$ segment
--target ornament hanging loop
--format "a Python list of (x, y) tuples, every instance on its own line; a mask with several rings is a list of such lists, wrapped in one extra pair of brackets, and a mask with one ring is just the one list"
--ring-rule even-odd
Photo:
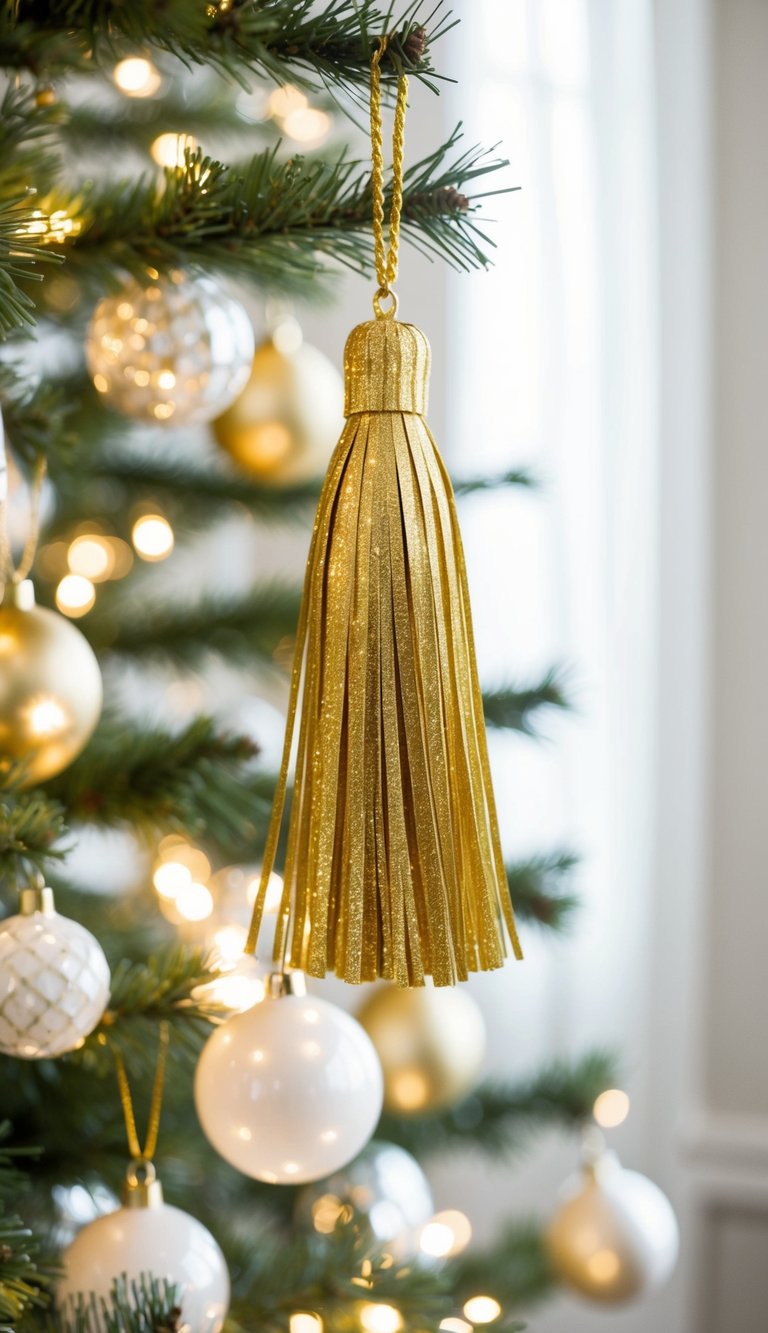
[[(384, 285), (378, 288), (373, 298), (373, 309), (378, 319), (395, 319), (398, 307), (398, 298), (396, 292), (388, 287)], [(387, 308), (383, 308), (381, 302), (387, 300), (391, 301), (391, 305)]]
[[(372, 162), (372, 216), (375, 266), (378, 289), (372, 301), (376, 318), (394, 318), (397, 308), (397, 299), (392, 287), (397, 277), (403, 194), (404, 133), (408, 90), (408, 80), (404, 74), (399, 74), (395, 107), (392, 144), (392, 185), (390, 206), (388, 247), (385, 243), (383, 128), (381, 108), (381, 84), (380, 63), (391, 37), (387, 35), (380, 39), (371, 59), (370, 119)], [(392, 298), (392, 308), (383, 309), (380, 301)]]
[(158, 1052), (152, 1091), (147, 1129), (143, 1149), (139, 1139), (132, 1096), (124, 1058), (120, 1049), (112, 1048), (129, 1152), (132, 1159), (126, 1175), (126, 1184), (129, 1189), (151, 1185), (155, 1179), (155, 1170), (152, 1160), (156, 1152), (159, 1130), (170, 1036), (170, 1028), (166, 1019), (160, 1023)]

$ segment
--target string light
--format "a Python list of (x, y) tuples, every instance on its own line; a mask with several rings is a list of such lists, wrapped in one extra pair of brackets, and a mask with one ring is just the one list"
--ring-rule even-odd
[(195, 988), (192, 995), (195, 1000), (216, 1004), (234, 1013), (243, 1013), (265, 998), (265, 987), (263, 978), (259, 973), (258, 964), (255, 958), (249, 955), (241, 957), (234, 967), (215, 976), (213, 980)]
[(149, 562), (156, 562), (167, 558), (174, 549), (174, 535), (170, 523), (162, 515), (150, 514), (141, 517), (134, 523), (131, 534), (134, 547), (139, 557)]
[(268, 101), (268, 111), (271, 116), (281, 119), (286, 117), (296, 111), (306, 108), (308, 104), (308, 99), (299, 89), (289, 84), (272, 91)]
[(120, 61), (115, 67), (113, 73), (113, 80), (121, 92), (133, 97), (149, 97), (158, 91), (162, 81), (159, 73), (155, 66), (148, 60), (142, 57), (129, 57)]
[(204, 884), (193, 880), (179, 889), (176, 894), (174, 901), (177, 912), (185, 920), (191, 922), (199, 922), (207, 919), (213, 913), (214, 905), (214, 899), (208, 887)]
[(362, 1306), (360, 1313), (360, 1322), (366, 1333), (398, 1333), (402, 1329), (403, 1323), (400, 1313), (394, 1306), (383, 1304), (375, 1304), (371, 1303)]
[(595, 1101), (593, 1107), (593, 1115), (597, 1123), (603, 1128), (615, 1128), (624, 1122), (629, 1114), (630, 1100), (627, 1093), (620, 1089), (608, 1089), (600, 1094)]
[(86, 534), (75, 538), (70, 545), (67, 554), (67, 561), (70, 572), (87, 578), (92, 582), (101, 582), (109, 579), (115, 567), (115, 552), (109, 540), (97, 534)]
[(291, 111), (282, 121), (282, 127), (286, 135), (296, 141), (306, 145), (316, 145), (323, 141), (329, 132), (331, 124), (330, 116), (321, 110), (309, 107), (304, 107)]
[(153, 874), (153, 883), (156, 890), (161, 897), (174, 900), (180, 891), (192, 882), (192, 874), (189, 867), (177, 861), (169, 861), (158, 865)]
[(94, 605), (96, 596), (96, 590), (90, 579), (81, 575), (70, 573), (60, 580), (56, 590), (55, 599), (58, 609), (71, 618), (78, 618), (86, 614)]
[(324, 1327), (322, 1319), (318, 1315), (302, 1312), (298, 1312), (290, 1315), (289, 1324), (290, 1333), (322, 1333)]
[(187, 150), (194, 151), (198, 146), (198, 141), (193, 135), (184, 133), (165, 132), (161, 134), (152, 142), (150, 150), (152, 157), (159, 166), (167, 168), (182, 168), (185, 164), (185, 154)]
[(501, 1306), (494, 1298), (484, 1295), (478, 1295), (469, 1299), (463, 1307), (463, 1311), (469, 1321), (476, 1324), (489, 1324), (498, 1318), (501, 1313)]
[[(267, 886), (264, 910), (266, 914), (277, 914), (282, 898), (284, 883), (282, 876), (273, 871), (270, 875)], [(255, 902), (259, 887), (260, 879), (260, 873), (255, 873), (248, 882), (246, 891), (248, 904), (252, 907)]]
[(460, 1253), (468, 1245), (472, 1235), (472, 1229), (468, 1218), (458, 1210), (447, 1210), (436, 1214), (422, 1230), (419, 1241), (420, 1250), (431, 1257), (443, 1258)]

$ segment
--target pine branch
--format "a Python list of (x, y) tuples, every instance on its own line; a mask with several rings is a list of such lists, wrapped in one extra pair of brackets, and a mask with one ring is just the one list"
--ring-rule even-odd
[(26, 792), (11, 791), (5, 791), (0, 800), (0, 879), (16, 890), (29, 883), (30, 867), (41, 871), (54, 860), (60, 860), (65, 852), (57, 845), (66, 831), (65, 810), (61, 803), (37, 790)]
[(578, 897), (565, 891), (557, 881), (566, 878), (578, 862), (578, 858), (569, 851), (557, 851), (506, 865), (506, 872), (510, 894), (517, 915), (522, 921), (534, 922), (554, 932), (562, 932), (568, 929), (579, 904)]
[(32, 385), (7, 363), (0, 363), (0, 406), (6, 435), (16, 461), (31, 468), (39, 457), (54, 457), (63, 463), (71, 459), (78, 437), (72, 425), (76, 405), (67, 383), (46, 379)]
[(210, 837), (221, 844), (241, 846), (257, 840), (268, 815), (271, 779), (253, 772), (252, 763), (258, 749), (249, 739), (220, 732), (209, 718), (197, 718), (181, 731), (172, 732), (160, 727), (141, 730), (113, 716), (104, 717), (85, 751), (64, 773), (47, 784), (47, 792), (65, 809), (68, 819), (109, 826), (128, 824), (147, 833), (158, 830), (183, 832), (194, 838)]
[(49, 1333), (180, 1333), (183, 1326), (183, 1293), (166, 1278), (156, 1278), (149, 1274), (141, 1274), (140, 1279), (128, 1281), (124, 1275), (114, 1281), (107, 1301), (103, 1302), (92, 1294), (87, 1298), (79, 1296), (76, 1304), (72, 1299), (49, 1323)]
[(539, 683), (527, 687), (517, 688), (506, 687), (484, 691), (483, 698), (486, 724), (490, 726), (518, 731), (528, 735), (535, 735), (537, 728), (537, 713), (544, 708), (565, 709), (569, 707), (564, 686), (564, 676), (560, 670), (553, 668), (548, 671)]
[(556, 1285), (556, 1280), (547, 1256), (539, 1223), (531, 1221), (508, 1224), (499, 1240), (489, 1249), (471, 1252), (455, 1263), (452, 1275), (452, 1283), (462, 1302), (480, 1292), (494, 1297), (505, 1311), (518, 1310), (551, 1295)]
[[(185, 0), (166, 0), (161, 9), (151, 0), (132, 0), (130, 5), (103, 3), (95, 5), (88, 0), (59, 0), (44, 4), (39, 0), (23, 0), (18, 7), (18, 23), (6, 18), (0, 30), (0, 66), (58, 73), (67, 70), (87, 71), (95, 61), (105, 65), (127, 50), (152, 48), (171, 53), (189, 64), (204, 64), (235, 77), (247, 87), (244, 71), (257, 71), (283, 83), (290, 81), (312, 87), (322, 84), (352, 91), (367, 86), (371, 53), (377, 39), (392, 28), (392, 8), (381, 9), (371, 0), (330, 0), (322, 10), (311, 0), (263, 0), (259, 5), (238, 0), (230, 5), (192, 6)], [(431, 61), (431, 45), (453, 25), (449, 17), (438, 21), (428, 32), (418, 24), (425, 7), (420, 0), (407, 6), (382, 62), (384, 76), (403, 70), (434, 88), (435, 73)]]
[(589, 1120), (595, 1099), (605, 1089), (616, 1085), (619, 1076), (615, 1055), (597, 1049), (571, 1064), (559, 1060), (528, 1079), (506, 1085), (499, 1083), (484, 1083), (463, 1102), (435, 1116), (401, 1118), (390, 1115), (383, 1116), (378, 1133), (383, 1139), (398, 1143), (417, 1157), (456, 1149), (477, 1148), (491, 1156), (518, 1151), (530, 1141), (531, 1135), (552, 1127), (574, 1128)]
[(189, 667), (214, 654), (222, 654), (230, 663), (274, 665), (276, 648), (294, 633), (299, 611), (300, 589), (277, 584), (257, 588), (242, 598), (229, 594), (205, 597), (193, 604), (171, 609), (161, 603), (142, 606), (141, 613), (123, 609), (118, 616), (102, 602), (80, 625), (96, 650), (141, 660), (153, 660), (180, 667)]
[[(47, 1304), (48, 1275), (39, 1265), (35, 1257), (39, 1250), (39, 1242), (17, 1214), (5, 1211), (9, 1203), (15, 1206), (28, 1184), (25, 1174), (19, 1170), (17, 1164), (22, 1156), (29, 1156), (29, 1150), (12, 1150), (0, 1146), (0, 1319), (15, 1325), (32, 1309)], [(10, 1131), (8, 1121), (0, 1124), (0, 1145), (8, 1139)]]
[[(162, 271), (187, 263), (257, 281), (261, 288), (306, 293), (306, 283), (330, 273), (329, 260), (362, 273), (372, 273), (370, 174), (366, 165), (342, 156), (333, 161), (295, 156), (281, 160), (278, 146), (259, 153), (238, 170), (197, 153), (187, 153), (185, 167), (166, 170), (162, 188), (147, 174), (132, 182), (98, 182), (78, 193), (79, 232), (66, 245), (67, 260), (86, 277), (103, 285), (104, 273), (123, 268), (142, 276), (148, 264)], [(461, 137), (460, 126), (442, 147), (406, 172), (402, 218), (403, 234), (421, 249), (462, 269), (486, 266), (488, 241), (474, 222), (475, 198), (459, 192), (507, 164), (474, 147), (449, 162)]]

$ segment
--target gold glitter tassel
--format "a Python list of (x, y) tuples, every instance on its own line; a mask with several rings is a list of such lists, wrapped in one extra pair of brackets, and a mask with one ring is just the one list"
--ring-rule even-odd
[(254, 953), (282, 820), (300, 686), (303, 692), (282, 900), (274, 956), (317, 977), (332, 971), (352, 984), (387, 977), (401, 985), (450, 984), (504, 964), (505, 926), (516, 957), (520, 952), (501, 853), (474, 650), (465, 566), (451, 484), (425, 420), (430, 353), (427, 339), (416, 327), (395, 321), (394, 280), (402, 173), (402, 133), (407, 85), (401, 76), (396, 110), (394, 192), (388, 257), (383, 248), (383, 174), (377, 78), (381, 44), (372, 67), (372, 120), (374, 151), (374, 230), (380, 286), (373, 303), (377, 318), (353, 329), (345, 348), (345, 426), (322, 489), (310, 550), (299, 625), (283, 760), (247, 949)]

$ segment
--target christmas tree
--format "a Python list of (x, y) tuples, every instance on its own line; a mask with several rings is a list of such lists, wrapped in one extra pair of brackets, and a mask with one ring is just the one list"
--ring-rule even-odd
[[(130, 1157), (133, 1189), (148, 1203), (155, 1160), (170, 1204), (186, 1213), (180, 1241), (190, 1252), (216, 1238), (231, 1278), (230, 1326), (293, 1333), (508, 1329), (557, 1282), (538, 1221), (512, 1219), (493, 1251), (463, 1251), (460, 1217), (418, 1216), (419, 1168), (396, 1153), (401, 1195), (379, 1199), (398, 1215), (390, 1229), (374, 1216), (383, 1146), (325, 1187), (263, 1184), (233, 1169), (207, 1144), (193, 1107), (192, 1072), (211, 1029), (268, 981), (238, 964), (275, 786), (275, 764), (260, 755), (259, 725), (241, 735), (218, 716), (190, 716), (203, 678), (234, 698), (240, 678), (264, 682), (264, 692), (284, 700), (301, 591), (294, 577), (246, 570), (251, 537), (292, 521), (309, 535), (322, 472), (342, 421), (337, 377), (302, 337), (286, 301), (330, 300), (339, 266), (373, 276), (371, 165), (350, 151), (321, 149), (331, 119), (342, 137), (367, 108), (372, 53), (385, 33), (380, 69), (386, 110), (404, 73), (439, 93), (440, 39), (453, 20), (415, 3), (397, 18), (368, 0), (236, 0), (8, 5), (0, 32), (5, 90), (0, 118), (0, 394), (8, 464), (0, 638), (0, 848), (3, 909), (23, 933), (0, 938), (0, 1161), (0, 1322), (76, 1330), (217, 1328), (226, 1300), (193, 1311), (185, 1285), (146, 1264), (132, 1281), (130, 1246), (103, 1305), (83, 1280), (78, 1301), (53, 1306), (60, 1254), (81, 1224), (117, 1208)], [(422, 1160), (466, 1146), (501, 1158), (537, 1131), (588, 1125), (595, 1099), (617, 1081), (613, 1060), (603, 1053), (535, 1072), (521, 1084), (474, 1084), (479, 1043), (471, 1000), (448, 994), (443, 1047), (401, 1079), (380, 1033), (413, 1030), (417, 1009), (399, 1014), (379, 987), (365, 1022), (386, 1063), (387, 1105), (375, 1139)], [(505, 162), (461, 143), (459, 131), (403, 176), (402, 237), (429, 256), (469, 271), (490, 262), (480, 197), (511, 185)], [(566, 881), (574, 855), (562, 849), (505, 867), (521, 930), (565, 930), (576, 906)], [(486, 725), (532, 734), (542, 711), (567, 704), (555, 674), (483, 694)], [(77, 1006), (66, 1007), (51, 956), (65, 948), (79, 958)], [(230, 579), (230, 591), (196, 595), (190, 570), (217, 558)], [(234, 293), (270, 303), (269, 333), (254, 355), (252, 327)], [(110, 967), (76, 925), (46, 946), (51, 888), (57, 912), (98, 939)], [(481, 487), (530, 484), (524, 473), (457, 480), (457, 498)], [(35, 1024), (13, 1004), (34, 981)], [(207, 155), (196, 141), (229, 144), (228, 162)], [(448, 1051), (468, 1022), (467, 1050)]]

